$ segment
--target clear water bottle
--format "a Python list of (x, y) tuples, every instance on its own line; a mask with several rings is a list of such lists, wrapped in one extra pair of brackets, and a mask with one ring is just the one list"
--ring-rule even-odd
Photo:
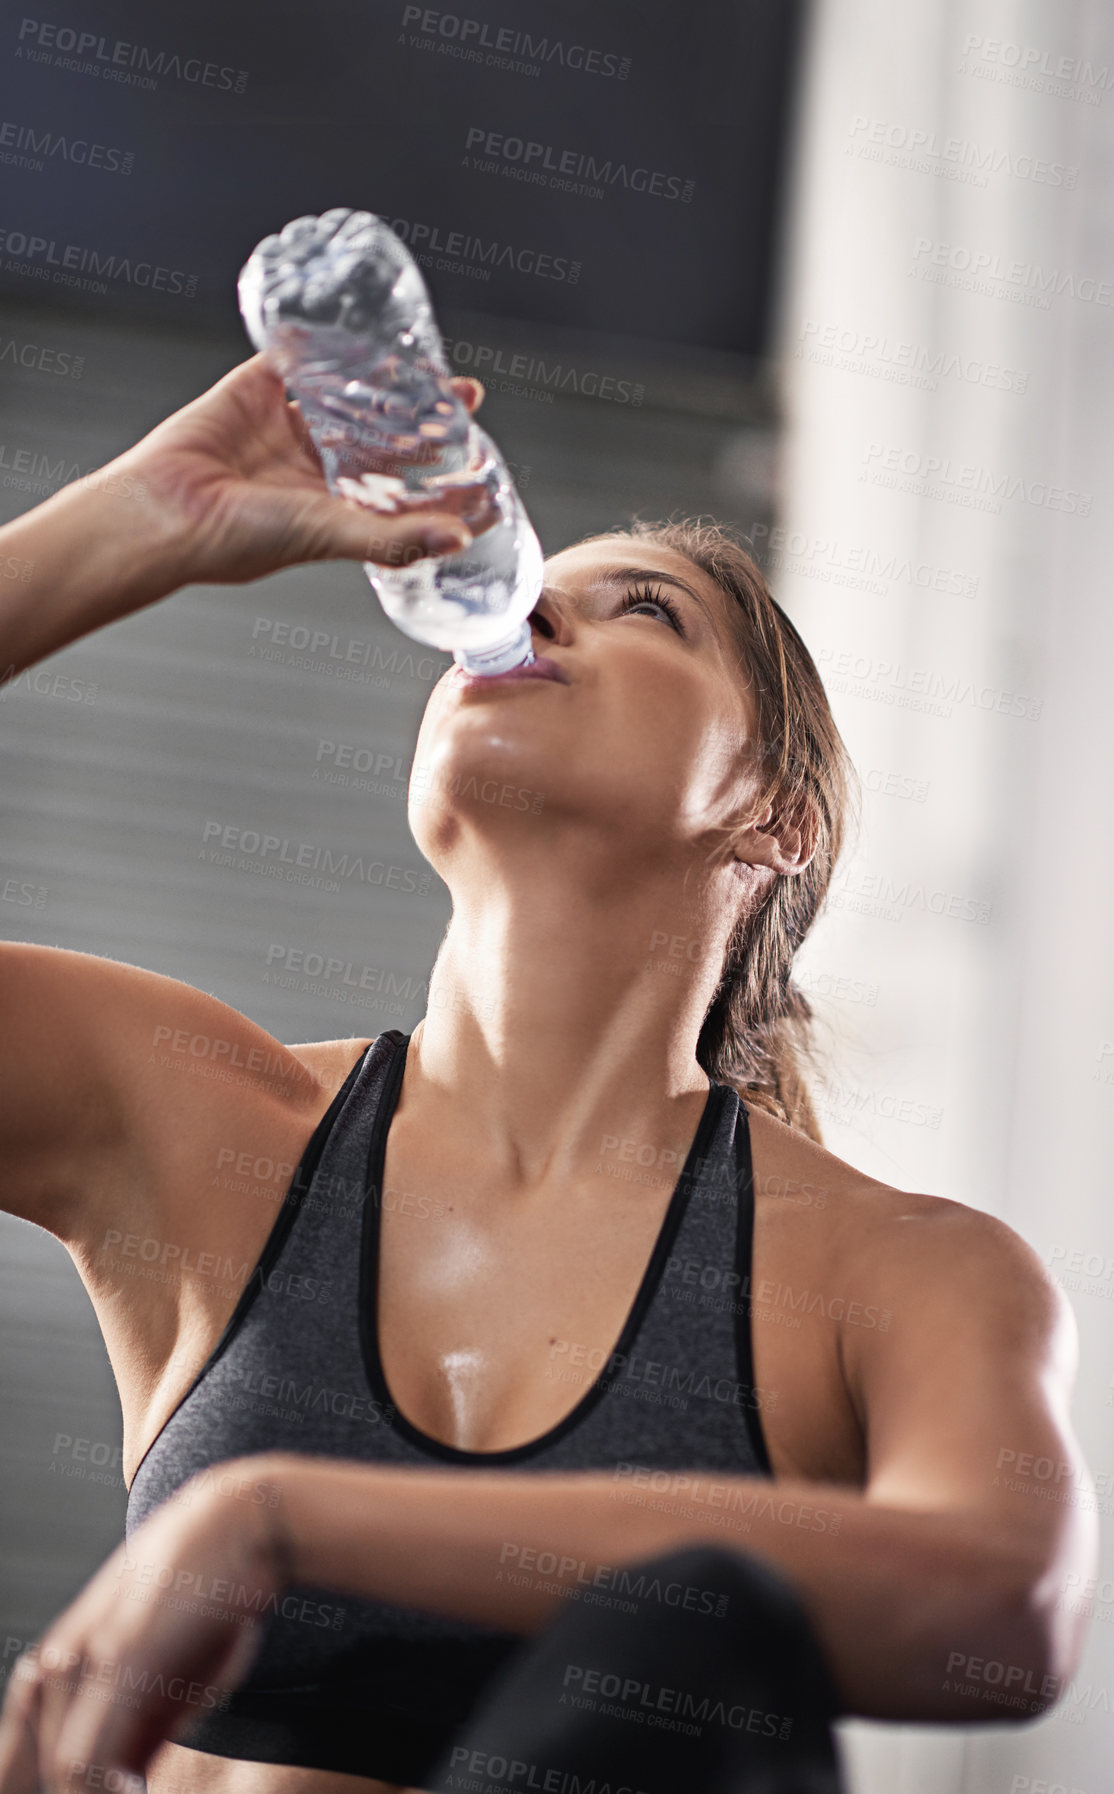
[(277, 369), (298, 402), (321, 458), (330, 491), (390, 510), (410, 492), (481, 479), (496, 506), (497, 520), (462, 550), (395, 566), (369, 562), (363, 567), (388, 616), (406, 635), (449, 652), (469, 673), (496, 674), (533, 660), (529, 618), (543, 586), (542, 550), (499, 450), (454, 394), (426, 283), (408, 248), (384, 220), (369, 212), (338, 208), (295, 219), (259, 243), (238, 277), (239, 305), (249, 337)]

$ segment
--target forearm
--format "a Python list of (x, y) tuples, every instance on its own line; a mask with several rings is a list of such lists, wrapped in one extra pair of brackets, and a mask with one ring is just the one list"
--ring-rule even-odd
[[(612, 1571), (686, 1544), (708, 1543), (754, 1552), (782, 1571), (794, 1585), (825, 1652), (847, 1711), (877, 1718), (1000, 1722), (1042, 1710), (1054, 1696), (1039, 1625), (1027, 1618), (1017, 1555), (996, 1541), (990, 1522), (876, 1506), (842, 1487), (736, 1478), (722, 1481), (695, 1473), (663, 1500), (634, 1484), (631, 1476), (602, 1472), (532, 1476), (497, 1472), (407, 1471), (277, 1455), (251, 1464), (279, 1490), (277, 1513), (291, 1583), (323, 1586), (524, 1633), (535, 1632), (574, 1590), (614, 1586)], [(972, 1658), (997, 1662), (1016, 1672), (967, 1695)]]
[(181, 545), (178, 531), (154, 503), (142, 479), (124, 455), (95, 474), (66, 487), (0, 529), (0, 566), (20, 563), (27, 576), (0, 581), (0, 684), (76, 639), (167, 595), (180, 584)]

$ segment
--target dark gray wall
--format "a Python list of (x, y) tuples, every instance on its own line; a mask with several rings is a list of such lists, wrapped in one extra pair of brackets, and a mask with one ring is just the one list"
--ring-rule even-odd
[[(0, 31), (0, 107), (15, 128), (4, 173), (7, 196), (0, 228), (0, 285), (21, 292), (65, 289), (96, 307), (189, 320), (230, 318), (235, 274), (258, 239), (296, 215), (338, 205), (368, 208), (421, 235), (437, 304), (750, 353), (762, 345), (769, 287), (770, 250), (800, 0), (703, 0), (698, 8), (660, 0), (444, 0), (434, 7), (395, 0), (274, 0), (264, 9), (241, 0), (200, 0), (152, 8), (137, 0), (52, 0), (48, 20), (16, 8)], [(99, 145), (95, 160), (77, 145)]]

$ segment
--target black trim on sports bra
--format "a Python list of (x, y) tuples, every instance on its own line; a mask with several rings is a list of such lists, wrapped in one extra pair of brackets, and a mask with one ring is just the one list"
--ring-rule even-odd
[[(735, 1270), (738, 1278), (736, 1303), (735, 1328), (737, 1375), (741, 1385), (755, 1389), (752, 1324), (754, 1309), (751, 1282), (755, 1212), (753, 1165), (748, 1112), (740, 1096), (735, 1138), (735, 1160), (737, 1168)], [(774, 1476), (761, 1419), (760, 1409), (743, 1404), (743, 1416), (750, 1442), (761, 1467), (770, 1477)]]
[(430, 1455), (445, 1462), (495, 1465), (519, 1462), (554, 1444), (581, 1422), (608, 1390), (607, 1365), (617, 1355), (626, 1355), (654, 1295), (683, 1216), (691, 1186), (690, 1169), (705, 1156), (725, 1102), (732, 1093), (724, 1086), (711, 1081), (701, 1117), (637, 1292), (617, 1342), (597, 1379), (562, 1420), (534, 1439), (514, 1447), (479, 1452), (461, 1449), (436, 1439), (411, 1423), (401, 1412), (387, 1384), (378, 1346), (378, 1280), (381, 1204), (376, 1198), (382, 1187), (387, 1136), (400, 1091), (410, 1036), (401, 1036), (387, 1070), (369, 1148), (360, 1255), (360, 1340), (365, 1372), (373, 1392), (384, 1406), (386, 1421), (407, 1440)]
[(143, 1463), (170, 1421), (227, 1348), (245, 1318), (276, 1259), (297, 1215), (303, 1197), (312, 1182), (328, 1136), (366, 1058), (375, 1041), (363, 1050), (315, 1128), (304, 1150), (277, 1216), (258, 1259), (216, 1344), (144, 1452), (127, 1487), (130, 1494)]

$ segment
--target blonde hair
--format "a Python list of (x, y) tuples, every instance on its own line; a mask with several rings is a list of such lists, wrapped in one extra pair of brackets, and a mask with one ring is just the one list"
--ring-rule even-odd
[(860, 792), (853, 764), (837, 729), (818, 670), (794, 625), (773, 599), (760, 568), (746, 546), (728, 527), (705, 517), (649, 522), (637, 518), (625, 529), (587, 537), (582, 541), (611, 540), (620, 535), (681, 553), (708, 575), (739, 604), (756, 708), (758, 777), (767, 781), (754, 813), (772, 804), (775, 815), (790, 820), (814, 850), (802, 872), (777, 877), (758, 906), (740, 915), (726, 946), (721, 975), (698, 1037), (697, 1060), (710, 1078), (735, 1088), (749, 1105), (761, 1107), (819, 1142), (823, 1140), (804, 1069), (815, 1060), (815, 1016), (806, 995), (791, 979), (793, 960), (823, 903), (853, 810), (857, 821)]

